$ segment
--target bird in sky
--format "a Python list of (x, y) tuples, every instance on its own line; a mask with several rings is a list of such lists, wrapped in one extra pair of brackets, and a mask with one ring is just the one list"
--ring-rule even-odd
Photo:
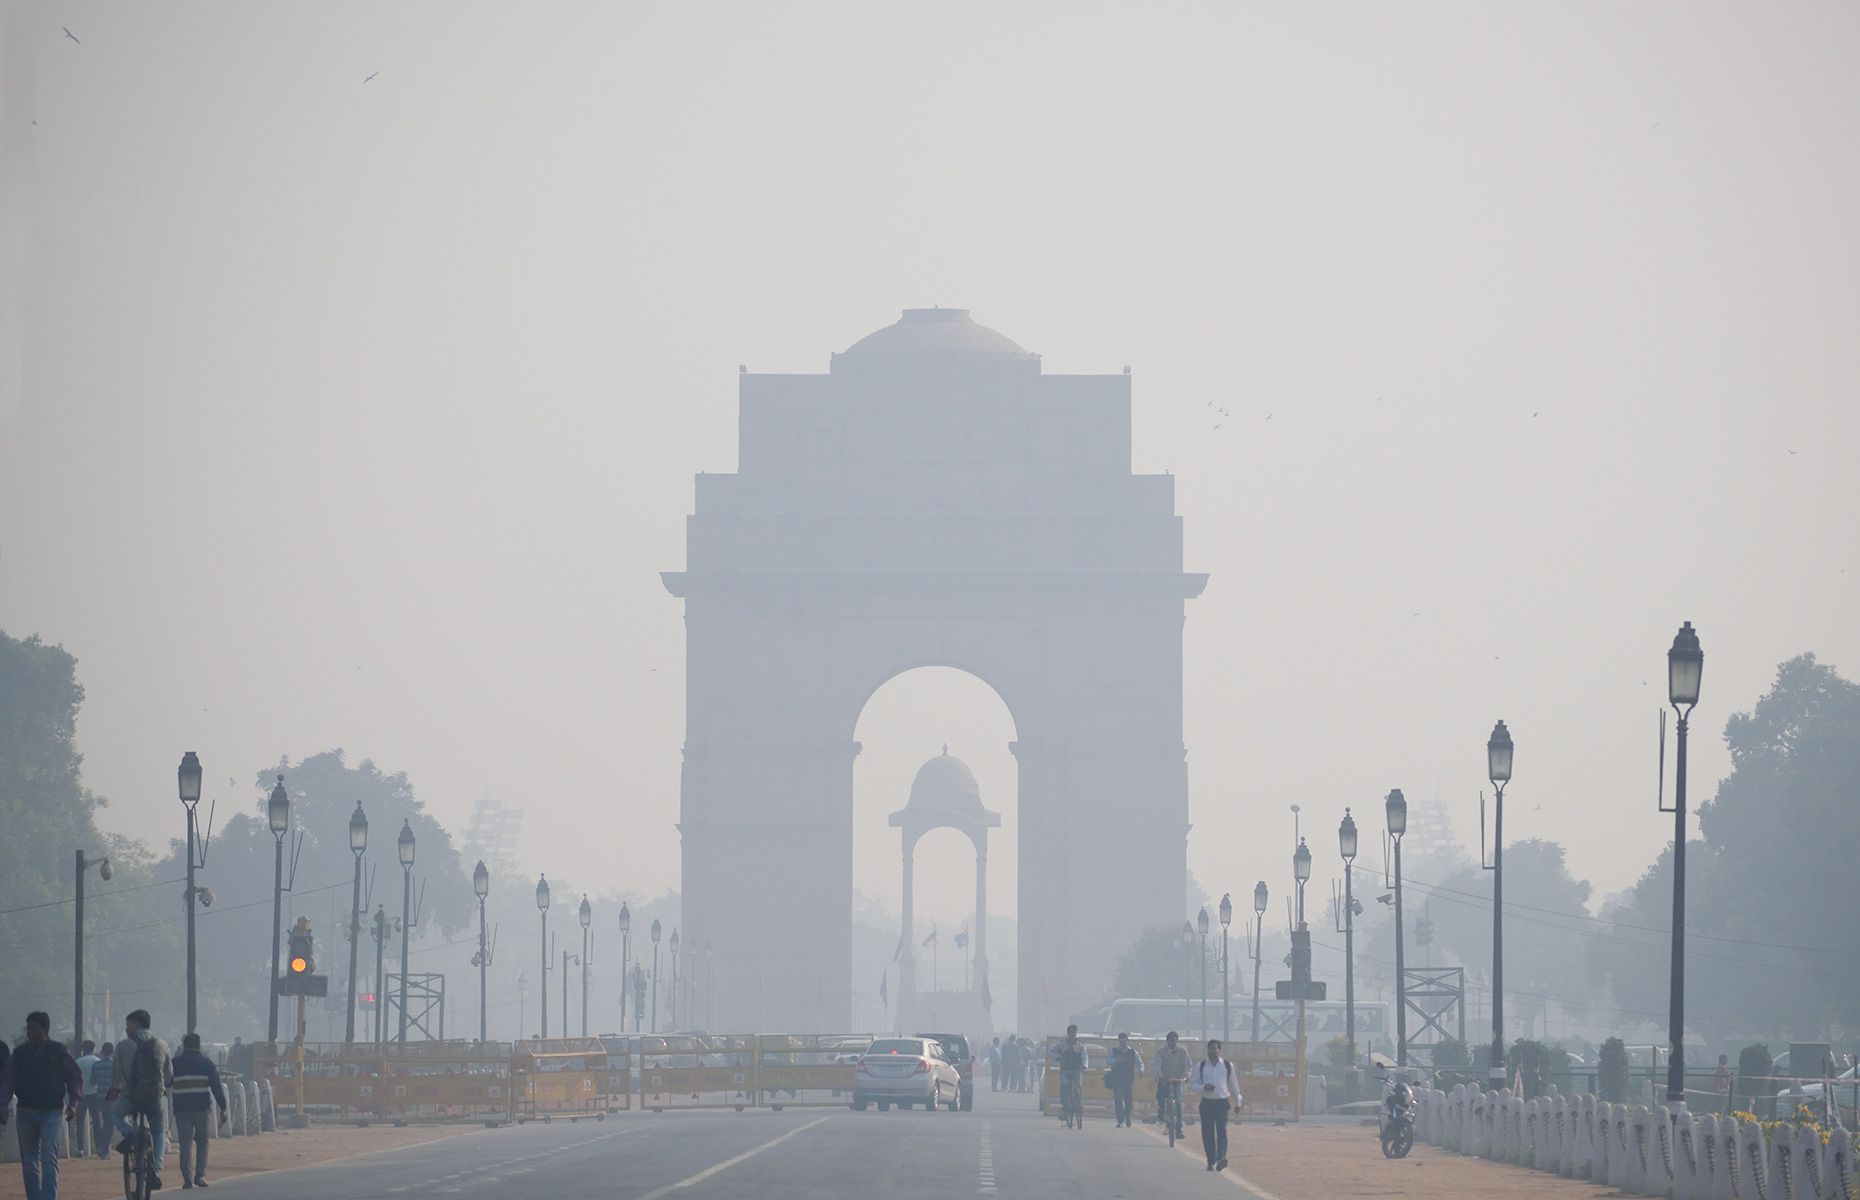
[(1272, 419), (1272, 414), (1268, 414), (1268, 416), (1264, 419), (1268, 420)]
[(362, 81), (364, 84), (370, 81), (380, 73), (378, 71), (373, 73)]
[(64, 34), (76, 43), (81, 44), (81, 41), (75, 37), (68, 28), (61, 26)]
[(1787, 450), (1787, 453), (1792, 456), (1797, 454), (1798, 452), (1794, 450)]
[(1217, 430), (1221, 428), (1221, 424), (1217, 423), (1213, 428), (1213, 429)]

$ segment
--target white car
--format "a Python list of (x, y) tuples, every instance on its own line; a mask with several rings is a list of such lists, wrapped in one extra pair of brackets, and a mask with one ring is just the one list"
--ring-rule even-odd
[(959, 1106), (961, 1080), (957, 1068), (946, 1059), (942, 1045), (934, 1038), (878, 1038), (870, 1044), (856, 1066), (851, 1108), (861, 1112), (874, 1102), (882, 1112), (895, 1103), (904, 1110), (918, 1103), (931, 1110), (940, 1104), (955, 1112)]
[[(1823, 1080), (1802, 1080), (1799, 1085), (1799, 1092), (1794, 1085), (1777, 1091), (1777, 1099), (1784, 1101), (1792, 1100), (1799, 1103), (1811, 1100), (1822, 1100), (1825, 1088)], [(1835, 1080), (1835, 1089), (1837, 1100), (1848, 1095), (1852, 1088), (1860, 1084), (1860, 1077), (1856, 1077), (1860, 1069), (1860, 1063), (1837, 1076)]]

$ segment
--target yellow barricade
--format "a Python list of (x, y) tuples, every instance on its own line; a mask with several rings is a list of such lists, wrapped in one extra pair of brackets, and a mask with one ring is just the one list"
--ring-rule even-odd
[(747, 1035), (666, 1035), (640, 1037), (640, 1108), (658, 1112), (668, 1109), (733, 1108), (739, 1111), (756, 1103), (755, 1037)]
[(591, 1038), (535, 1039), (517, 1043), (511, 1062), (511, 1075), (516, 1096), (515, 1119), (520, 1123), (531, 1120), (548, 1122), (559, 1116), (574, 1121), (587, 1117), (602, 1121), (608, 1109), (609, 1053), (599, 1039)]
[(1241, 1093), (1246, 1102), (1243, 1119), (1253, 1121), (1297, 1121), (1302, 1110), (1304, 1089), (1297, 1073), (1299, 1055), (1296, 1042), (1254, 1042), (1236, 1041), (1227, 1044), (1223, 1053), (1235, 1064)]
[(776, 1110), (788, 1107), (845, 1107), (850, 1103), (856, 1063), (873, 1039), (867, 1035), (760, 1035), (756, 1040), (756, 1104)]
[(308, 1120), (361, 1124), (391, 1121), (397, 1124), (481, 1121), (494, 1126), (511, 1119), (510, 1045), (431, 1041), (405, 1044), (306, 1044), (302, 1049), (302, 1071), (298, 1070), (298, 1049), (290, 1044), (255, 1048), (254, 1075), (271, 1079), (279, 1113), (302, 1112)]

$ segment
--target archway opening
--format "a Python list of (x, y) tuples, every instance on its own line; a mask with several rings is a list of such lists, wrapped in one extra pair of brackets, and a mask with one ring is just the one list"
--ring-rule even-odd
[[(999, 695), (978, 677), (951, 667), (923, 667), (894, 676), (869, 697), (856, 722), (855, 738), (863, 748), (854, 763), (854, 783), (852, 1004), (855, 1027), (874, 1030), (895, 1029), (898, 1021), (903, 874), (902, 837), (888, 817), (906, 806), (919, 768), (944, 751), (965, 763), (974, 775), (983, 806), (1001, 815), (1001, 825), (987, 834), (987, 948), (990, 1009), (1005, 1028), (1015, 1010), (1016, 921), (1018, 893), (1018, 768), (1010, 746), (1016, 736), (1013, 718)], [(915, 948), (919, 989), (929, 989), (933, 948), (943, 990), (962, 986), (964, 954), (975, 949), (975, 848), (969, 837), (955, 829), (938, 827), (921, 836), (915, 852)], [(967, 924), (970, 945), (958, 949), (954, 938)], [(934, 926), (939, 940), (932, 948), (921, 945)]]

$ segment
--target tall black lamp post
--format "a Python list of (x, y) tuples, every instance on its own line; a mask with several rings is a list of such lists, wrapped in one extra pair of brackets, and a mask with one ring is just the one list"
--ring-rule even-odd
[(1684, 965), (1687, 744), (1689, 717), (1699, 698), (1703, 656), (1701, 646), (1690, 622), (1685, 623), (1675, 637), (1669, 652), (1669, 699), (1678, 716), (1675, 770), (1675, 800), (1674, 885), (1671, 945), (1670, 1005), (1669, 1019), (1671, 1050), (1668, 1077), (1667, 1098), (1669, 1107), (1678, 1112), (1684, 1108), (1683, 1024), (1684, 1020)]
[(1196, 921), (1196, 932), (1200, 963), (1200, 1012), (1203, 1041), (1207, 1040), (1210, 1034), (1207, 1001), (1207, 937), (1210, 926), (1210, 917), (1204, 905), (1199, 911)]
[(1339, 827), (1339, 850), (1345, 866), (1345, 883), (1343, 907), (1346, 963), (1346, 1026), (1348, 1082), (1345, 1087), (1353, 1096), (1357, 1057), (1355, 1026), (1353, 970), (1353, 932), (1355, 903), (1353, 897), (1353, 861), (1358, 851), (1358, 831), (1350, 810), (1347, 806), (1346, 813)]
[(1231, 893), (1223, 894), (1218, 911), (1219, 919), (1222, 931), (1222, 1001), (1223, 1041), (1230, 1039), (1229, 928), (1233, 913)]
[(290, 804), (288, 794), (283, 785), (283, 776), (278, 774), (276, 784), (270, 793), (267, 806), (268, 827), (274, 836), (274, 898), (272, 932), (272, 985), (268, 988), (269, 1002), (268, 1039), (274, 1046), (278, 1040), (280, 998), (277, 985), (281, 972), (281, 950), (283, 871), (282, 845), (289, 832)]
[(702, 951), (705, 975), (704, 992), (704, 1025), (707, 1031), (712, 1027), (714, 1020), (714, 962), (712, 944), (706, 937)]
[(1492, 862), (1488, 869), (1494, 872), (1492, 992), (1492, 1018), (1493, 1038), (1490, 1055), (1489, 1078), (1494, 1089), (1502, 1089), (1506, 1076), (1503, 1013), (1502, 966), (1502, 806), (1505, 784), (1511, 779), (1514, 745), (1504, 722), (1499, 720), (1488, 741), (1488, 777), (1495, 789)]
[(652, 992), (651, 999), (650, 1030), (653, 1034), (657, 1034), (657, 1001), (660, 988), (659, 959), (659, 947), (662, 927), (659, 919), (655, 918), (650, 929), (650, 934), (653, 945)]
[(1396, 991), (1396, 1039), (1398, 1068), (1407, 1065), (1404, 938), (1402, 898), (1401, 841), (1406, 830), (1407, 806), (1401, 789), (1393, 789), (1386, 798), (1385, 807), (1387, 830), (1393, 842)]
[[(628, 970), (630, 954), (630, 926), (631, 920), (629, 907), (624, 901), (618, 917), (619, 929), (622, 935), (622, 951), (621, 992), (620, 1004), (621, 1010), (621, 1032), (625, 1033), (628, 1010), (632, 1007), (628, 997), (630, 976)], [(634, 1024), (637, 1033), (637, 1020)]]
[(201, 796), (202, 768), (195, 751), (187, 751), (178, 769), (178, 783), (179, 797), (186, 811), (187, 851), (185, 908), (186, 928), (186, 1033), (197, 1030), (197, 986), (196, 911), (198, 892), (194, 882), (197, 865), (196, 837), (197, 833), (197, 805)]
[(578, 912), (578, 917), (582, 930), (582, 950), (580, 958), (581, 978), (581, 1034), (585, 1039), (588, 1035), (589, 939), (589, 929), (592, 917), (592, 911), (588, 896), (584, 893)]
[(404, 1044), (407, 1040), (408, 1016), (408, 978), (410, 963), (410, 947), (412, 891), (411, 881), (415, 855), (415, 838), (408, 819), (404, 819), (403, 828), (398, 838), (398, 852), (404, 875), (403, 914), (401, 928), (401, 947), (400, 980), (398, 992), (398, 1041)]
[(541, 986), (539, 1007), (541, 1036), (547, 1038), (547, 979), (550, 968), (547, 926), (547, 913), (551, 903), (550, 891), (545, 877), (539, 876), (535, 897), (541, 920), (541, 968), (540, 972)]
[(1252, 956), (1255, 967), (1254, 973), (1251, 1040), (1256, 1043), (1260, 1040), (1260, 969), (1263, 947), (1263, 916), (1268, 904), (1268, 888), (1266, 883), (1262, 880), (1257, 882), (1254, 893), (1255, 929), (1255, 943), (1252, 949)]
[(377, 946), (374, 998), (374, 1040), (377, 1045), (387, 1040), (386, 1024), (385, 975), (385, 946), (397, 923), (387, 916), (384, 905), (378, 905), (376, 913), (372, 919), (372, 933)]
[(1190, 955), (1190, 949), (1194, 940), (1194, 933), (1192, 923), (1185, 921), (1182, 927), (1175, 932), (1173, 943), (1176, 949), (1180, 951), (1184, 974), (1184, 985), (1182, 993), (1184, 1000), (1184, 1017), (1182, 1023), (1183, 1029), (1193, 1029), (1193, 1010), (1191, 996), (1193, 961)]
[(490, 957), (488, 947), (486, 905), (490, 881), (488, 869), (483, 860), (478, 860), (473, 873), (473, 885), (480, 911), (480, 944), (474, 965), (480, 969), (480, 1045), (488, 1044), (488, 967)]
[(675, 1030), (679, 1025), (679, 930), (674, 926), (671, 930), (671, 992), (666, 999), (670, 1000), (671, 1014), (671, 1029)]
[[(350, 945), (345, 1043), (354, 1043), (355, 1037), (359, 941), (362, 925), (361, 907), (362, 862), (367, 843), (368, 823), (363, 806), (359, 802), (348, 825), (350, 846), (354, 857), (351, 918), (349, 925), (349, 939)], [(274, 938), (277, 924), (274, 920)], [(274, 987), (274, 1013), (276, 1000)]]
[(84, 955), (85, 887), (87, 871), (92, 867), (99, 867), (101, 879), (108, 883), (113, 877), (113, 869), (108, 858), (88, 859), (81, 849), (75, 852), (75, 946), (74, 975), (73, 1044), (82, 1044), (84, 1029)]

